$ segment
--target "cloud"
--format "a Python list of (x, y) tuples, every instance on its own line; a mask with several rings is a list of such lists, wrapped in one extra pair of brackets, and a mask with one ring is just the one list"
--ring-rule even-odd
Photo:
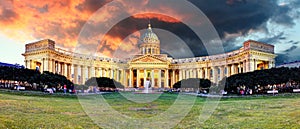
[(282, 36), (284, 36), (284, 32), (280, 32), (280, 33), (271, 37), (263, 38), (258, 41), (271, 44), (276, 44), (280, 43), (281, 40), (285, 40), (287, 38)]
[(293, 17), (290, 16), (289, 13), (292, 9), (291, 7), (287, 5), (282, 5), (284, 6), (278, 6), (280, 7), (275, 10), (273, 11), (275, 11), (275, 15), (272, 17), (272, 21), (278, 24), (282, 24), (283, 25), (288, 26), (290, 27), (295, 25), (293, 18)]
[(0, 24), (5, 25), (14, 24), (14, 21), (19, 19), (19, 14), (16, 12), (15, 12), (13, 7), (11, 6), (12, 2), (13, 1), (8, 1), (8, 0), (6, 1), (0, 1)]
[[(95, 48), (100, 52), (108, 56), (113, 56), (114, 51), (121, 51), (128, 52), (136, 49), (138, 38), (141, 34), (140, 30), (147, 28), (149, 18), (153, 28), (159, 28), (171, 32), (187, 44), (195, 56), (200, 56), (208, 54), (202, 42), (186, 24), (181, 22), (183, 19), (190, 21), (195, 25), (202, 25), (201, 21), (195, 21), (193, 14), (186, 11), (188, 7), (179, 7), (173, 2), (167, 4), (161, 3), (156, 3), (147, 0), (143, 1), (133, 1), (129, 5), (121, 0), (116, 0), (116, 3), (111, 6), (103, 8), (105, 5), (113, 0), (68, 0), (64, 1), (58, 0), (49, 1), (41, 0), (37, 0), (34, 2), (28, 0), (20, 1), (5, 1), (0, 1), (0, 32), (5, 34), (10, 37), (21, 40), (20, 42), (49, 38), (55, 40), (58, 46), (63, 48), (72, 50), (72, 48), (76, 47), (79, 35), (83, 37), (82, 41), (88, 41), (88, 39), (93, 39), (86, 43), (88, 49)], [(271, 23), (290, 27), (294, 26), (295, 8), (300, 7), (300, 2), (296, 0), (286, 4), (279, 5), (276, 0), (228, 0), (224, 1), (216, 0), (188, 0), (205, 13), (207, 17), (211, 20), (221, 38), (223, 39), (225, 51), (233, 50), (239, 47), (243, 42), (237, 39), (237, 38), (249, 35), (262, 30), (266, 33), (273, 33), (272, 30), (268, 30), (266, 22), (271, 21)], [(135, 12), (139, 9), (143, 9), (143, 7), (152, 7), (156, 10), (150, 10), (144, 9), (142, 13), (126, 18), (115, 25), (106, 33), (99, 33), (103, 28), (97, 27), (100, 25), (110, 25), (111, 21), (116, 17), (123, 14), (130, 14)], [(279, 41), (286, 40), (286, 33), (283, 32), (271, 37), (262, 38), (261, 41), (274, 44)], [(172, 45), (168, 40), (162, 39), (162, 45)], [(95, 11), (99, 11), (99, 16), (93, 19), (89, 19), (94, 15)], [(161, 14), (161, 12), (169, 12), (173, 14), (172, 16), (166, 16)], [(89, 26), (87, 30), (81, 30), (85, 26)], [(123, 7), (131, 7), (126, 10), (122, 10)], [(87, 25), (86, 21), (95, 22)], [(101, 36), (105, 37), (99, 42)], [(175, 11), (174, 7), (180, 9)], [(298, 45), (298, 42), (293, 43)]]
[(283, 51), (287, 53), (292, 51), (296, 49), (298, 47), (296, 46), (291, 46), (291, 47), (285, 50), (286, 51)]
[(160, 14), (149, 13), (145, 13), (143, 14), (134, 15), (131, 17), (138, 19), (156, 19), (160, 21), (172, 23), (180, 23), (180, 21), (169, 16), (165, 16)]

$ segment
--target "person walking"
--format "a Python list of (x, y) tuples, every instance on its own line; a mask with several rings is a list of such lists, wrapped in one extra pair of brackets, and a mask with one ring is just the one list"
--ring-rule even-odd
[(64, 94), (66, 94), (67, 88), (67, 86), (65, 84), (63, 88)]

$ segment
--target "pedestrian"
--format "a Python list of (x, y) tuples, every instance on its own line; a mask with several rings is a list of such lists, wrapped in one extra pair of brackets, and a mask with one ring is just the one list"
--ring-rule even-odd
[(65, 85), (64, 84), (63, 91), (64, 89), (64, 94), (66, 94), (67, 90), (67, 86)]

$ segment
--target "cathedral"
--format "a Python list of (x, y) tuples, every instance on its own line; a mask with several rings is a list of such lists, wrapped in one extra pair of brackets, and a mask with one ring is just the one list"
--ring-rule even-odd
[(160, 54), (160, 41), (158, 36), (153, 32), (150, 23), (145, 33), (140, 37), (139, 54), (135, 55), (127, 61), (122, 61), (113, 58), (99, 57), (87, 58), (82, 54), (78, 54), (55, 47), (55, 42), (49, 39), (48, 39), (26, 44), (25, 53), (21, 54), (25, 57), (25, 66), (26, 68), (39, 70), (40, 72), (47, 71), (60, 74), (65, 76), (76, 84), (84, 84), (86, 80), (92, 77), (108, 77), (120, 82), (126, 87), (144, 87), (146, 80), (148, 79), (152, 82), (150, 87), (161, 88), (170, 88), (177, 82), (183, 79), (194, 78), (204, 78), (216, 83), (224, 77), (228, 77), (235, 74), (249, 72), (256, 70), (267, 69), (275, 67), (275, 61), (274, 46), (267, 44), (251, 40), (245, 41), (240, 49), (225, 53), (216, 55), (178, 59), (174, 59), (165, 54)]

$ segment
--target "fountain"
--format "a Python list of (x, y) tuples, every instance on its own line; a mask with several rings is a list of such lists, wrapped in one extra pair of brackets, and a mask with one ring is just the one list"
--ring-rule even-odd
[(149, 79), (148, 78), (145, 82), (145, 84), (144, 88), (143, 93), (149, 93), (149, 89), (151, 85), (151, 83)]

